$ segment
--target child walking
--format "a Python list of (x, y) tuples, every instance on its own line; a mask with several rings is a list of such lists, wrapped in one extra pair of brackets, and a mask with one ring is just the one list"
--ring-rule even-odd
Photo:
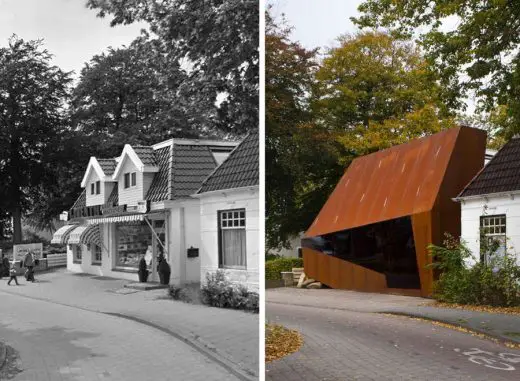
[(10, 285), (11, 281), (15, 280), (16, 285), (19, 285), (16, 274), (16, 270), (14, 267), (15, 263), (14, 260), (11, 264), (11, 267), (9, 271), (10, 277), (9, 282), (8, 280), (7, 284)]

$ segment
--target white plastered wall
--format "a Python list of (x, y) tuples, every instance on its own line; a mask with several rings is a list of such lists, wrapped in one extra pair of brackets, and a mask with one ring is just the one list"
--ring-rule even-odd
[[(467, 200), (461, 203), (461, 239), (465, 241), (475, 258), (479, 259), (480, 245), (480, 240), (479, 236), (480, 228), (480, 217), (486, 215), (495, 215), (506, 214), (506, 231), (508, 252), (517, 256), (517, 262), (520, 266), (520, 194), (513, 197), (509, 196), (492, 197), (488, 197), (487, 202), (484, 198)], [(468, 265), (472, 265), (473, 261), (468, 261)]]
[(223, 192), (213, 192), (200, 195), (201, 205), (200, 205), (201, 227), (200, 225), (201, 239), (200, 257), (201, 265), (201, 280), (205, 279), (206, 273), (211, 272), (215, 272), (219, 267), (218, 236), (218, 211), (234, 209), (245, 209), (246, 215), (246, 249), (247, 253), (245, 270), (224, 269), (225, 273), (231, 281), (244, 284), (253, 291), (258, 291), (259, 283), (259, 198), (258, 187), (253, 187), (249, 189), (231, 190)]

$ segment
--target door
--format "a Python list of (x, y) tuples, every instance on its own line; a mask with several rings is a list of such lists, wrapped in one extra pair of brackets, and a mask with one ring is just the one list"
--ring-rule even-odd
[(168, 254), (165, 250), (161, 250), (161, 247), (166, 246), (165, 237), (165, 219), (159, 219), (150, 221), (155, 234), (152, 234), (152, 268), (150, 269), (152, 277), (152, 281), (159, 282), (159, 277), (157, 271), (157, 260), (159, 253), (163, 252), (167, 261), (169, 262)]

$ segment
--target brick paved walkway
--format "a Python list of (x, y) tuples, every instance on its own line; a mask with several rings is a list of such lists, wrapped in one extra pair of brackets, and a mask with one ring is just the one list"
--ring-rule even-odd
[[(467, 334), (403, 317), (396, 317), (366, 312), (358, 312), (336, 309), (267, 302), (266, 316), (270, 323), (277, 323), (302, 332), (304, 343), (300, 351), (266, 365), (266, 381), (291, 381), (370, 380), (374, 381), (413, 380), (444, 381), (461, 380), (496, 381), (520, 379), (520, 352)], [(474, 357), (470, 354), (476, 351), (481, 353)]]
[(3, 373), (6, 378), (16, 381), (94, 381), (195, 380), (205, 381), (210, 380), (239, 380), (234, 375), (182, 341), (176, 340), (144, 325), (98, 313), (32, 299), (23, 298), (13, 295), (1, 294), (2, 307), (0, 311), (0, 336), (5, 343), (16, 351), (16, 358), (12, 358)]
[(508, 341), (520, 343), (520, 315), (498, 314), (458, 309), (439, 308), (428, 305), (434, 302), (430, 299), (393, 295), (366, 293), (352, 291), (328, 289), (311, 290), (292, 288), (267, 289), (266, 300), (271, 303), (276, 303), (327, 308), (332, 308), (360, 312), (372, 312), (401, 314), (445, 322), (478, 331)]
[(259, 366), (258, 341), (259, 322), (258, 315), (239, 311), (221, 309), (183, 303), (164, 298), (166, 290), (142, 291), (122, 294), (118, 293), (128, 281), (98, 277), (76, 275), (63, 270), (37, 275), (37, 283), (26, 283), (22, 280), (22, 287), (7, 286), (6, 282), (0, 281), (0, 293), (6, 292), (82, 308), (93, 311), (121, 314), (136, 318), (167, 329), (177, 335), (204, 348), (218, 359), (246, 376), (257, 379)]

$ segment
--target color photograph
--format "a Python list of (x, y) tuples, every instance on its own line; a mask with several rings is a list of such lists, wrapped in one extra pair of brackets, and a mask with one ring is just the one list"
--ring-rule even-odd
[(517, 2), (359, 0), (355, 1), (267, 0), (265, 10), (265, 150), (266, 244), (265, 259), (266, 305), (265, 346), (266, 380), (517, 380), (520, 374), (520, 274), (518, 198), (520, 187), (518, 96), (518, 31), (519, 9)]

